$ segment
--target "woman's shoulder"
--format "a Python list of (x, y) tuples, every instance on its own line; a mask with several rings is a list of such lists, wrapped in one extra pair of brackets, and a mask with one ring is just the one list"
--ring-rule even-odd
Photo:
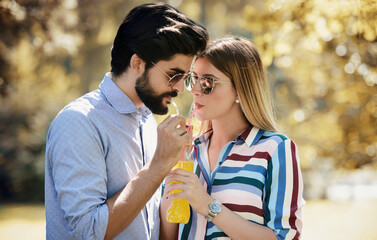
[(278, 144), (285, 142), (290, 142), (294, 143), (292, 139), (291, 139), (286, 135), (285, 134), (272, 131), (265, 130), (263, 133), (263, 134), (260, 139), (260, 140), (265, 141), (270, 140), (276, 142)]

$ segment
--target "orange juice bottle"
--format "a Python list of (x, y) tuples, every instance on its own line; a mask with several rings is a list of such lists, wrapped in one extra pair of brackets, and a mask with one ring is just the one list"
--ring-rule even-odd
[[(167, 211), (167, 221), (171, 223), (180, 223), (187, 224), (189, 220), (190, 216), (190, 207), (188, 201), (184, 199), (173, 199)], [(194, 166), (194, 162), (190, 156), (190, 146), (185, 145), (185, 151), (186, 159), (181, 160), (175, 165), (173, 169), (179, 168), (192, 172)], [(180, 192), (180, 190), (173, 190), (169, 193), (176, 193)]]

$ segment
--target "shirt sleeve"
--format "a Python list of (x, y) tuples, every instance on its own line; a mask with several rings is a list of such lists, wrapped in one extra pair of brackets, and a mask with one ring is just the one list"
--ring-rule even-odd
[(65, 228), (72, 237), (72, 239), (103, 239), (105, 235), (108, 221), (109, 210), (106, 203), (107, 195), (107, 178), (104, 148), (98, 130), (95, 126), (89, 119), (90, 112), (84, 112), (70, 108), (62, 111), (53, 122), (50, 128), (48, 135), (46, 152), (47, 158), (50, 162), (51, 170), (54, 184), (60, 209), (64, 212), (64, 217), (67, 224)]
[(267, 179), (265, 189), (265, 199), (264, 203), (265, 221), (266, 225), (273, 230), (279, 240), (286, 239), (299, 239), (301, 234), (302, 228), (301, 208), (305, 203), (302, 195), (303, 191), (303, 182), (301, 174), (298, 151), (295, 143), (289, 139), (285, 139), (279, 143), (269, 162), (268, 167)]

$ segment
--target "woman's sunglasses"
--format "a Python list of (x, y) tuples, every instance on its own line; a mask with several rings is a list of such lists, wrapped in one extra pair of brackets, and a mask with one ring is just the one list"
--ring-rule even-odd
[(209, 76), (199, 76), (193, 73), (187, 78), (185, 78), (185, 86), (190, 92), (195, 85), (198, 80), (202, 93), (206, 95), (210, 94), (212, 92), (214, 88), (216, 83), (232, 83), (232, 81), (224, 81), (216, 80), (215, 77)]

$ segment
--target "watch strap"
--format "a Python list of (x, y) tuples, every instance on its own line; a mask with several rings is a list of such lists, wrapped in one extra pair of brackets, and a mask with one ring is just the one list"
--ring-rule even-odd
[(209, 210), (208, 215), (207, 213), (207, 217), (206, 215), (205, 217), (208, 222), (212, 222), (213, 218), (218, 214), (213, 212), (214, 211)]

